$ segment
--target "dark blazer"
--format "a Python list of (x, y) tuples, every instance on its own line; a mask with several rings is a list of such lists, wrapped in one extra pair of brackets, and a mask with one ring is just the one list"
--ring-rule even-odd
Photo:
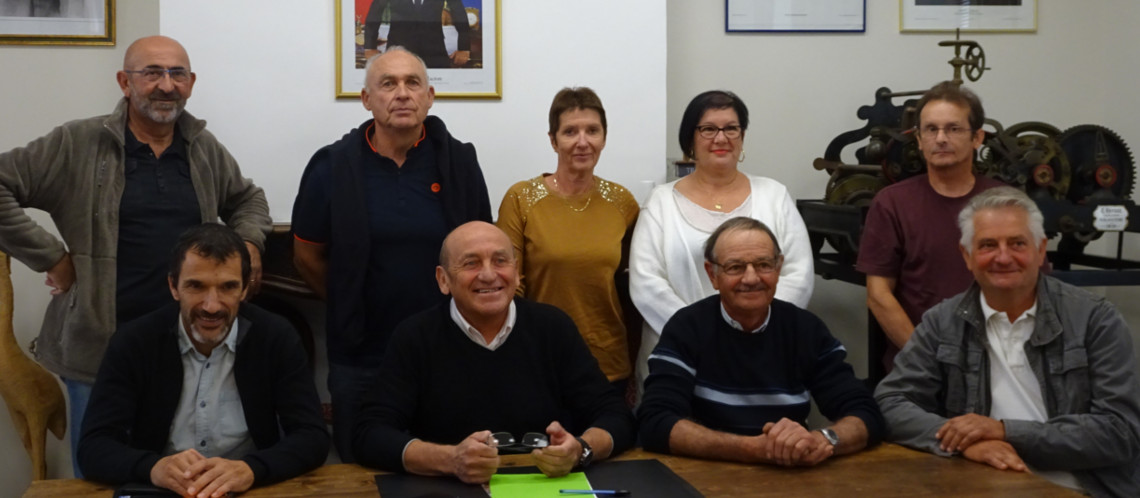
[[(98, 374), (85, 415), (78, 451), (78, 463), (86, 478), (113, 483), (135, 481), (150, 482), (150, 471), (162, 456), (170, 437), (170, 428), (181, 393), (183, 371), (178, 342), (179, 304), (173, 303), (122, 326), (112, 337)], [(253, 469), (255, 486), (282, 481), (302, 474), (322, 465), (328, 455), (329, 438), (312, 375), (297, 333), (286, 320), (251, 304), (242, 303), (238, 320), (248, 320), (251, 324), (239, 334), (234, 370), (235, 379), (250, 434), (257, 449), (241, 459)]]
[[(307, 189), (310, 172), (318, 168), (331, 168), (332, 189), (329, 251), (327, 285), (327, 324), (328, 340), (349, 349), (360, 348), (369, 334), (391, 334), (392, 330), (367, 330), (365, 310), (369, 304), (365, 300), (366, 279), (371, 243), (364, 175), (364, 168), (368, 159), (363, 156), (361, 144), (373, 119), (368, 119), (336, 142), (316, 151), (302, 175), (300, 190)], [(441, 186), (440, 196), (448, 231), (472, 220), (493, 221), (488, 192), (474, 146), (460, 141), (451, 136), (442, 120), (435, 116), (427, 116), (424, 123), (427, 142), (433, 148)], [(293, 220), (301, 216), (294, 213)]]

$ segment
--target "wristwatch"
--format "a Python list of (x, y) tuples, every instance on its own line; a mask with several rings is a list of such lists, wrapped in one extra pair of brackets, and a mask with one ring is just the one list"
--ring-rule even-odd
[(585, 468), (593, 461), (593, 452), (591, 447), (585, 440), (580, 437), (576, 437), (577, 440), (582, 448), (582, 453), (577, 463), (577, 468)]
[(834, 447), (838, 447), (840, 440), (838, 436), (835, 431), (829, 428), (823, 428), (819, 431), (829, 443)]

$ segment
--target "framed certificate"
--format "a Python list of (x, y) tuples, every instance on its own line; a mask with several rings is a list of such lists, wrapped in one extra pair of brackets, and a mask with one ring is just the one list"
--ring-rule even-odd
[(726, 32), (865, 32), (865, 0), (726, 0)]
[(1036, 32), (1036, 12), (1037, 0), (900, 0), (900, 32), (952, 32), (959, 29), (965, 32)]

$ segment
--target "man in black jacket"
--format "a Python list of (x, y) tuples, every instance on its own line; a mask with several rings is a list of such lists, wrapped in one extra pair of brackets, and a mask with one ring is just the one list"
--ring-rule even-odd
[(174, 249), (168, 279), (170, 290), (177, 303), (165, 306), (123, 326), (113, 335), (93, 389), (79, 445), (79, 464), (87, 479), (116, 483), (142, 481), (185, 495), (218, 496), (292, 478), (322, 465), (328, 453), (329, 438), (322, 419), (318, 396), (297, 333), (284, 319), (242, 301), (250, 275), (250, 257), (243, 242), (232, 229), (216, 224), (204, 224), (185, 231)]
[(410, 51), (395, 49), (369, 60), (361, 101), (372, 117), (334, 143), (318, 150), (305, 168), (293, 209), (294, 261), (301, 276), (327, 304), (328, 387), (331, 394), (334, 444), (342, 461), (352, 463), (351, 434), (361, 396), (375, 378), (387, 344), (395, 326), (414, 313), (444, 301), (434, 281), (436, 255), (447, 232), (471, 220), (492, 221), (489, 198), (473, 145), (455, 140), (439, 118), (427, 115), (435, 98), (422, 61)]

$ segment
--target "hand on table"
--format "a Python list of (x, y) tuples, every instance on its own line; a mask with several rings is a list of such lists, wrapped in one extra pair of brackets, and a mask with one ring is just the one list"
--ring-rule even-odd
[(834, 451), (833, 447), (820, 433), (809, 431), (799, 423), (783, 417), (778, 422), (766, 424), (763, 429), (763, 433), (769, 440), (769, 446), (766, 458), (773, 463), (785, 466), (810, 466), (818, 464), (832, 455)]
[(972, 461), (989, 465), (997, 469), (1024, 472), (1028, 472), (1028, 468), (1012, 446), (1008, 442), (997, 440), (986, 440), (975, 443), (961, 452), (962, 456)]
[(254, 475), (252, 469), (243, 461), (216, 457), (197, 461), (189, 467), (187, 473), (194, 477), (194, 481), (186, 488), (187, 494), (202, 498), (220, 498), (230, 493), (238, 493), (248, 490), (254, 482)]
[(191, 486), (194, 475), (189, 472), (191, 466), (206, 459), (194, 449), (189, 449), (178, 453), (164, 457), (153, 466), (150, 472), (150, 480), (153, 485), (167, 489), (184, 496), (189, 494), (187, 488)]
[(583, 452), (583, 448), (576, 438), (562, 427), (559, 422), (554, 421), (545, 429), (550, 439), (550, 444), (547, 448), (535, 449), (531, 453), (538, 468), (548, 477), (558, 477), (566, 475), (572, 470), (579, 460)]
[(943, 451), (951, 452), (964, 450), (978, 441), (987, 440), (994, 440), (1003, 441), (1005, 436), (1004, 426), (1002, 422), (989, 417), (976, 414), (967, 414), (949, 419), (937, 432), (935, 436), (940, 440), (940, 446)]
[(490, 431), (479, 431), (470, 435), (454, 448), (451, 458), (451, 473), (466, 483), (486, 483), (497, 470), (500, 462), (497, 448), (493, 444)]

